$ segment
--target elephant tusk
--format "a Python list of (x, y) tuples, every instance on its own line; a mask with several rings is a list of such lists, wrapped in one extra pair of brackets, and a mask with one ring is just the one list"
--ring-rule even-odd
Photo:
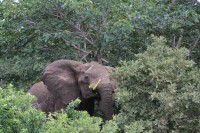
[(95, 90), (100, 82), (101, 80), (100, 78), (96, 84), (91, 84), (90, 83), (89, 88)]
[(94, 91), (100, 82), (101, 80), (101, 79), (100, 78), (93, 89)]

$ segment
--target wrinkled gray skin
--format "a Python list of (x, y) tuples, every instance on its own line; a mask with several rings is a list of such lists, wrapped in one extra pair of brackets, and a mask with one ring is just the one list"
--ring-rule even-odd
[[(99, 107), (103, 114), (104, 120), (108, 120), (112, 119), (114, 99), (113, 98), (114, 91), (116, 88), (114, 81), (111, 80), (109, 76), (109, 72), (115, 69), (101, 65), (95, 62), (88, 63), (82, 64), (82, 63), (70, 60), (57, 60), (47, 66), (43, 75), (42, 81), (38, 83), (34, 84), (28, 92), (33, 95), (38, 99), (33, 103), (34, 107), (43, 111), (47, 113), (54, 112), (66, 107), (71, 101), (80, 98), (82, 102), (81, 103), (79, 109), (83, 110), (87, 110), (93, 116), (94, 108), (94, 101), (96, 98), (99, 102)], [(95, 91), (88, 87), (91, 84), (96, 84), (100, 79), (100, 81)]]

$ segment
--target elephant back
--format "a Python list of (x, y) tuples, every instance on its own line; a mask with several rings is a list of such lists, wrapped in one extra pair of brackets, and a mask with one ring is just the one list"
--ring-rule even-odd
[(47, 113), (55, 111), (54, 110), (54, 104), (56, 99), (55, 98), (53, 94), (51, 93), (50, 92), (43, 83), (44, 82), (40, 82), (35, 84), (30, 88), (31, 89), (27, 92), (36, 97), (36, 99), (33, 103), (33, 106), (37, 109), (41, 110)]

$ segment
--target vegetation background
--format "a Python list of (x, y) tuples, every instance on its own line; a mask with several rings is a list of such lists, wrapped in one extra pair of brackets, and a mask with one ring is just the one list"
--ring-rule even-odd
[[(195, 0), (88, 0), (20, 0), (16, 2), (12, 0), (4, 0), (0, 2), (0, 88), (0, 128), (0, 132), (82, 132), (134, 132), (138, 133), (143, 132), (185, 132), (195, 133), (200, 132), (200, 33), (200, 3)], [(57, 59), (71, 59), (83, 62), (94, 61), (117, 68), (117, 72), (113, 75), (118, 81), (119, 90), (116, 95), (116, 104), (118, 113), (113, 120), (105, 123), (99, 117), (91, 117), (85, 112), (78, 112), (72, 109), (79, 103), (76, 101), (63, 112), (47, 119), (43, 113), (32, 108), (31, 105), (32, 98), (25, 93), (33, 83), (40, 81), (42, 73), (47, 64)], [(57, 120), (52, 118), (57, 116)]]

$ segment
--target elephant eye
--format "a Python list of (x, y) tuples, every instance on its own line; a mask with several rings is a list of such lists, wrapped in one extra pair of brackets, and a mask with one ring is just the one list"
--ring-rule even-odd
[(89, 76), (87, 75), (86, 74), (84, 78), (86, 79), (84, 80), (89, 80)]

